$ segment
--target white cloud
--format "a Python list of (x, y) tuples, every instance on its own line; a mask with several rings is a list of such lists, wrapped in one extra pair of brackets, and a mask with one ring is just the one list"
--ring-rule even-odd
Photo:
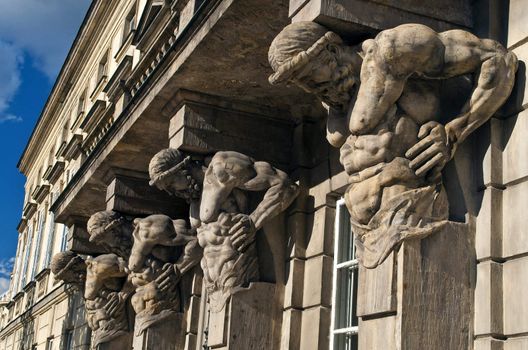
[(3, 114), (5, 115), (0, 115), (0, 124), (7, 122), (20, 122), (24, 120), (20, 117), (12, 114)]
[(70, 47), (74, 37), (80, 26), (90, 0), (0, 0), (0, 38), (9, 42), (30, 54), (36, 63), (36, 67), (47, 75), (53, 81), (59, 70)]
[(0, 38), (0, 82), (2, 82), (0, 85), (0, 124), (9, 121), (13, 121), (21, 118), (10, 114), (6, 114), (6, 111), (21, 83), (20, 76), (20, 66), (22, 63), (22, 52), (15, 46), (3, 41)]
[(10, 278), (11, 273), (13, 268), (14, 260), (14, 256), (13, 258), (7, 259), (0, 259), (0, 295), (4, 294), (9, 288)]
[(0, 296), (7, 292), (9, 290), (9, 286), (10, 280), (9, 278), (0, 277)]
[(21, 68), (24, 56), (28, 55), (36, 68), (44, 73), (53, 82), (59, 70), (73, 41), (75, 34), (80, 26), (90, 0), (0, 0), (0, 82), (0, 123), (22, 121), (20, 117), (8, 113), (9, 107), (21, 83)]

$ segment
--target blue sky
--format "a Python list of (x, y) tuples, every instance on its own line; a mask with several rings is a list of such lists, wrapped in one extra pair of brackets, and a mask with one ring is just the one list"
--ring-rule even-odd
[(0, 165), (1, 169), (0, 190), (0, 229), (2, 233), (0, 248), (0, 295), (7, 287), (9, 274), (11, 270), (13, 258), (15, 254), (18, 234), (16, 228), (21, 216), (23, 202), (25, 177), (15, 167), (45, 103), (54, 82), (89, 5), (91, 0), (0, 0), (0, 147), (2, 154)]

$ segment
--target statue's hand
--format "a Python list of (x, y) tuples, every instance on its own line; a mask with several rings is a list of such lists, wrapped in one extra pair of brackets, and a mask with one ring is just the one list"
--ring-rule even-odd
[(104, 307), (105, 312), (109, 317), (114, 318), (120, 313), (124, 310), (125, 302), (125, 298), (122, 294), (122, 293), (117, 292), (113, 292), (108, 295), (106, 303), (105, 303), (103, 309)]
[(181, 278), (181, 274), (179, 270), (175, 265), (170, 263), (166, 263), (162, 269), (163, 272), (157, 277), (155, 281), (160, 291), (165, 294), (170, 294), (175, 292), (178, 284)]
[(243, 252), (254, 242), (256, 234), (256, 230), (255, 226), (253, 222), (249, 216), (244, 214), (239, 214), (233, 219), (237, 222), (230, 228), (229, 233), (231, 237), (231, 242), (234, 248), (239, 252)]
[(406, 156), (410, 161), (409, 165), (417, 176), (427, 176), (429, 180), (433, 181), (439, 178), (442, 169), (449, 160), (451, 156), (451, 152), (448, 144), (448, 140), (445, 128), (442, 124), (432, 121), (421, 126), (418, 135), (419, 141), (406, 152)]

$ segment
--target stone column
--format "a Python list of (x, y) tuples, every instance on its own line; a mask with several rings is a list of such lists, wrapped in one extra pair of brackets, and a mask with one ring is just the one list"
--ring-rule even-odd
[(176, 350), (183, 349), (185, 341), (185, 330), (183, 324), (183, 313), (175, 315), (175, 317), (156, 324), (147, 329), (140, 335), (135, 334), (133, 341), (133, 349), (142, 350), (171, 349)]
[(474, 250), (470, 230), (466, 224), (454, 223), (446, 224), (445, 229), (422, 240), (407, 240), (379, 266), (372, 270), (361, 268), (358, 302), (358, 315), (360, 318), (359, 349), (405, 350), (410, 349), (468, 349), (471, 341), (472, 297), (472, 286), (474, 282)]
[(223, 350), (234, 349), (274, 349), (274, 322), (277, 318), (278, 310), (275, 295), (276, 290), (275, 284), (269, 283), (258, 282), (250, 284), (249, 288), (242, 288), (231, 296), (225, 307), (219, 311), (207, 310), (206, 328), (207, 334), (204, 344), (213, 349)]

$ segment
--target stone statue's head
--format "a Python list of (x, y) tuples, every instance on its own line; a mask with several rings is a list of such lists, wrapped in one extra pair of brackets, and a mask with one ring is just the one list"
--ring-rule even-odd
[(84, 259), (77, 254), (71, 251), (63, 251), (54, 255), (51, 261), (50, 266), (52, 272), (56, 278), (65, 282), (77, 285), (84, 285), (86, 278), (86, 271), (87, 267)]
[(270, 76), (269, 80), (271, 84), (277, 84), (288, 81), (297, 85), (306, 91), (316, 95), (323, 101), (331, 106), (342, 107), (347, 105), (351, 98), (350, 91), (358, 81), (357, 72), (361, 67), (354, 67), (354, 62), (344, 59), (346, 46), (337, 34), (314, 22), (295, 22), (285, 27), (274, 39), (269, 49), (268, 56), (269, 62), (275, 73)]
[[(142, 268), (146, 258), (152, 253), (155, 247), (180, 247), (195, 239), (193, 236), (187, 236), (190, 232), (185, 221), (181, 219), (175, 220), (165, 215), (159, 214), (155, 214), (144, 218), (136, 218), (134, 221), (134, 233), (133, 231), (134, 242), (129, 260), (129, 269), (133, 272), (138, 272)], [(175, 250), (171, 250), (173, 256), (168, 259), (162, 255), (159, 249), (156, 258), (165, 262), (175, 262), (178, 258)]]
[(179, 150), (172, 148), (167, 148), (157, 153), (151, 160), (149, 165), (150, 185), (155, 186), (159, 189), (171, 194), (188, 200), (200, 197), (201, 187), (192, 175), (191, 168), (194, 164), (190, 156), (184, 154)]
[(107, 248), (109, 252), (117, 254), (122, 257), (128, 257), (129, 252), (132, 245), (132, 223), (119, 213), (112, 211), (100, 211), (91, 216), (87, 223), (87, 230), (90, 236), (89, 241)]
[(101, 291), (104, 287), (113, 291), (120, 291), (123, 283), (122, 279), (127, 276), (126, 263), (124, 259), (115, 254), (104, 254), (93, 258), (89, 258), (86, 260), (87, 272), (85, 294), (85, 298), (92, 301)]

